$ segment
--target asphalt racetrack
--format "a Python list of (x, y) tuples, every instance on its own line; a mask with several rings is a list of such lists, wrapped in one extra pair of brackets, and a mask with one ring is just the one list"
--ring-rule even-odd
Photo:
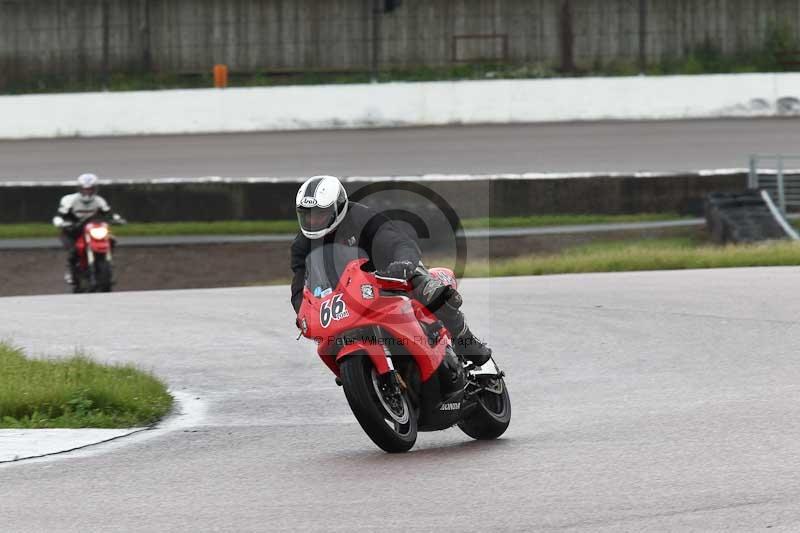
[(406, 455), (385, 455), (370, 442), (350, 414), (344, 396), (307, 341), (296, 341), (286, 287), (0, 298), (0, 334), (36, 354), (65, 354), (80, 346), (103, 360), (134, 361), (164, 377), (174, 390), (190, 393), (206, 403), (207, 415), (192, 427), (146, 439), (131, 437), (123, 447), (96, 446), (92, 453), (0, 465), (0, 529), (11, 531), (253, 531), (257, 530), (568, 531), (800, 530), (800, 299), (791, 296), (800, 276), (800, 268), (742, 269), (485, 279), (464, 281), (465, 308), (475, 331), (489, 341), (507, 375), (514, 411), (509, 431), (497, 442), (473, 442), (457, 429), (420, 435), (416, 448)]
[(318, 174), (353, 176), (418, 175), (432, 173), (465, 174), (544, 172), (605, 172), (672, 171), (747, 167), (749, 153), (799, 153), (800, 119), (796, 118), (736, 119), (645, 122), (600, 122), (551, 124), (471, 126), (200, 135), (10, 141), (0, 141), (0, 181), (50, 181), (71, 179), (83, 172), (91, 171), (103, 177), (136, 179), (215, 176), (230, 177), (297, 177)]

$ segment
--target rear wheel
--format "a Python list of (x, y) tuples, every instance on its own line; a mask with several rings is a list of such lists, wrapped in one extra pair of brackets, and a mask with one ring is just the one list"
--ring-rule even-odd
[(459, 428), (470, 437), (480, 440), (496, 439), (504, 433), (510, 424), (511, 410), (510, 398), (503, 377), (494, 377), (484, 384), (485, 388), (479, 392), (474, 398), (477, 404), (472, 412), (458, 423)]
[(351, 409), (362, 428), (374, 443), (386, 452), (393, 453), (405, 452), (411, 449), (415, 443), (417, 435), (417, 416), (410, 403), (406, 392), (397, 389), (386, 382), (386, 377), (378, 375), (369, 357), (365, 355), (352, 355), (340, 363), (341, 378), (345, 394)]

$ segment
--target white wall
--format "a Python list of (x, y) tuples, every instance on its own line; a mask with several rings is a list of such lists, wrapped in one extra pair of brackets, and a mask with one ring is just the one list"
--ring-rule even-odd
[(13, 96), (0, 97), (0, 138), (170, 134), (251, 131), (487, 123), (705, 118), (710, 117), (800, 115), (800, 73), (650, 77), (570, 78), (539, 80), (510, 80), (280, 87), (272, 88), (213, 89)]

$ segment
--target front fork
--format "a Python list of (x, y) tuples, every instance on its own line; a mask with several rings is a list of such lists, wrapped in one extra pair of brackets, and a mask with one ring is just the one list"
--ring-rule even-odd
[[(387, 344), (388, 343), (381, 342), (381, 344), (386, 360), (389, 372), (381, 376), (392, 393), (400, 394), (404, 391), (408, 392), (411, 397), (417, 396), (409, 388), (405, 381), (393, 365), (392, 354)], [(376, 326), (373, 326), (373, 331), (376, 341), (382, 338), (380, 328)]]
[(90, 287), (95, 287), (96, 283), (96, 278), (94, 268), (95, 257), (91, 245), (90, 237), (87, 235), (85, 235), (85, 243), (87, 258), (87, 267), (89, 275)]
[[(94, 267), (95, 259), (95, 255), (91, 247), (91, 239), (87, 234), (85, 237), (87, 260), (87, 265), (90, 282), (90, 287), (96, 287), (96, 275)], [(105, 255), (108, 262), (111, 263), (112, 259), (112, 248), (109, 244), (108, 250)]]
[(376, 326), (372, 326), (373, 334), (377, 342), (380, 342), (380, 343), (384, 353), (389, 371), (386, 375), (388, 383), (394, 383), (398, 388), (400, 384), (398, 378), (398, 374), (393, 364), (392, 354), (386, 343), (380, 341), (381, 337), (381, 330)]

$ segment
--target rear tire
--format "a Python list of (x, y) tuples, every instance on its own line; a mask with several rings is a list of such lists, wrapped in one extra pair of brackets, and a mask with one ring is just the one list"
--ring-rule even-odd
[(385, 407), (391, 403), (386, 397), (379, 398), (379, 388), (376, 384), (377, 378), (374, 367), (369, 357), (365, 355), (352, 355), (340, 363), (341, 379), (346, 398), (353, 413), (364, 431), (377, 446), (389, 453), (400, 453), (408, 451), (414, 446), (417, 435), (417, 414), (411, 406), (406, 392), (402, 390), (400, 400), (396, 409)]
[(471, 414), (458, 423), (459, 428), (467, 435), (478, 440), (489, 440), (498, 438), (504, 433), (510, 424), (511, 412), (511, 406), (509, 394), (503, 378), (497, 378), (496, 383), (503, 389), (499, 392), (483, 391), (476, 396), (477, 405)]

